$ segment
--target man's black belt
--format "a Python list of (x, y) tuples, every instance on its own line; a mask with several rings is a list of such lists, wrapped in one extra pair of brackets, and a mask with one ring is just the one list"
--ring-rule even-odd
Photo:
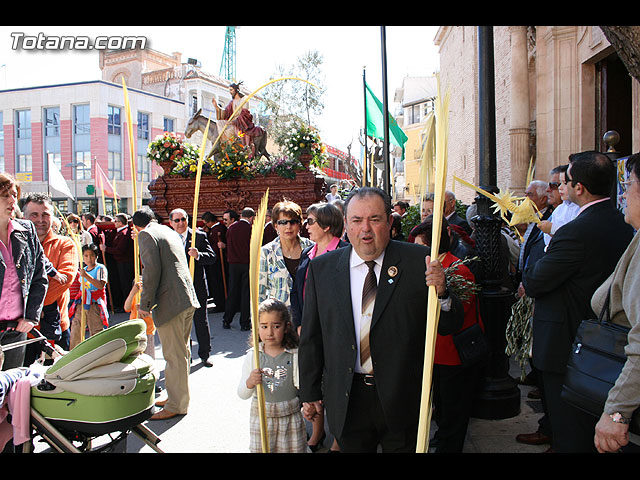
[(375, 384), (375, 379), (374, 375), (370, 374), (368, 374), (354, 373), (354, 380), (365, 385), (370, 386), (374, 386)]

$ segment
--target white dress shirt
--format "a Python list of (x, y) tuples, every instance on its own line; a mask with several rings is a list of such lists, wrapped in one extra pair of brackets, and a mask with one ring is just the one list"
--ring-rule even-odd
[[(368, 273), (369, 269), (364, 260), (360, 258), (353, 248), (350, 257), (350, 284), (355, 333), (356, 335), (357, 355), (355, 371), (359, 373), (367, 373), (362, 368), (360, 364), (360, 331), (362, 319), (362, 293), (365, 279)], [(375, 261), (374, 271), (379, 282), (382, 265), (384, 257), (384, 251)]]

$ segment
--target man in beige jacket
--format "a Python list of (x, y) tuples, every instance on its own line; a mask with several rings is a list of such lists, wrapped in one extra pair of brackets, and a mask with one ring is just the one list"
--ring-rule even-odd
[(143, 285), (139, 307), (140, 317), (148, 316), (150, 311), (157, 329), (166, 363), (165, 370), (165, 384), (168, 398), (155, 404), (164, 408), (152, 416), (150, 420), (162, 420), (187, 413), (189, 402), (189, 386), (190, 352), (189, 343), (193, 314), (199, 305), (184, 252), (184, 247), (178, 234), (167, 226), (158, 224), (152, 211), (148, 207), (144, 207), (133, 214), (133, 223), (138, 233), (138, 240), (143, 273), (142, 277)]

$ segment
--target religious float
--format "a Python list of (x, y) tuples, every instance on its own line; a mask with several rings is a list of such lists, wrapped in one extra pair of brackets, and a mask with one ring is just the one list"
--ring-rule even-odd
[[(323, 200), (326, 192), (326, 184), (319, 171), (325, 156), (325, 149), (316, 131), (305, 126), (298, 126), (290, 130), (287, 141), (283, 146), (285, 154), (278, 157), (258, 155), (253, 156), (250, 145), (246, 145), (241, 136), (230, 136), (222, 142), (214, 155), (209, 155), (204, 159), (200, 178), (197, 215), (199, 221), (203, 213), (208, 211), (220, 217), (228, 208), (238, 212), (247, 207), (257, 209), (265, 191), (269, 189), (269, 208), (284, 199), (298, 203), (304, 212), (309, 205)], [(191, 215), (193, 211), (199, 153), (199, 148), (175, 133), (166, 132), (149, 145), (147, 157), (162, 167), (164, 174), (153, 180), (148, 187), (151, 197), (149, 205), (161, 222), (167, 222), (170, 212), (176, 208), (182, 208)]]

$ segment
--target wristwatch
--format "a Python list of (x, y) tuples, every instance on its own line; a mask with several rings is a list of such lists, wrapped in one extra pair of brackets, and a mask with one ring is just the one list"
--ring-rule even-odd
[(623, 416), (619, 412), (615, 412), (615, 413), (609, 415), (611, 419), (614, 423), (629, 424), (630, 424), (631, 420)]

